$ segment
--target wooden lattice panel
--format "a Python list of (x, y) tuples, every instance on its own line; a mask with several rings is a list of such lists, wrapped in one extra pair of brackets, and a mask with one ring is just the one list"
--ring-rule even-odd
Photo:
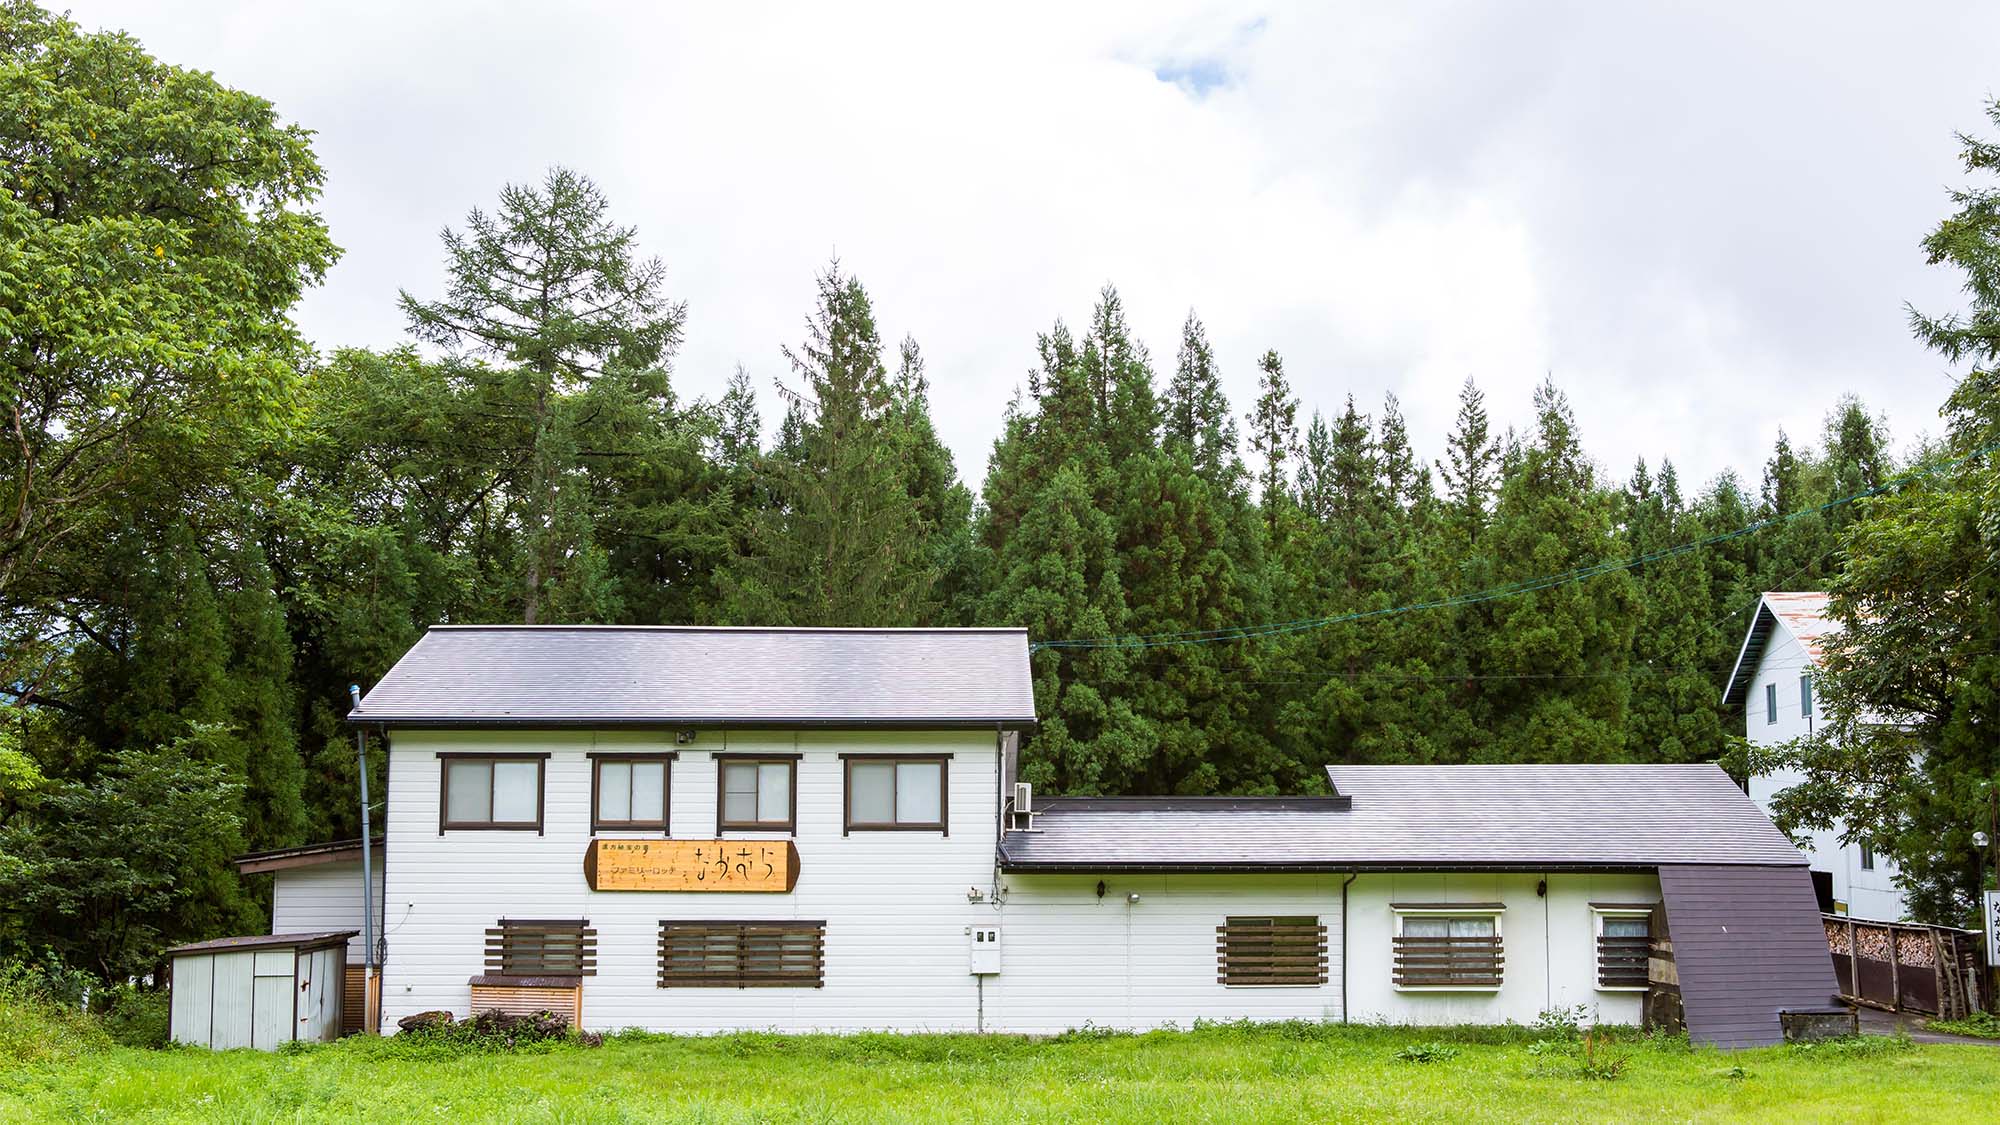
[(1217, 927), (1218, 983), (1230, 986), (1314, 986), (1328, 981), (1327, 928), (1321, 924), (1301, 922), (1232, 921)]
[(529, 1015), (537, 1012), (548, 1011), (566, 1017), (572, 1027), (580, 1027), (581, 987), (543, 987), (473, 984), (471, 988), (471, 1011), (473, 1015), (496, 1010), (511, 1015)]
[(659, 939), (659, 987), (822, 987), (824, 982), (824, 922), (752, 922), (662, 920)]

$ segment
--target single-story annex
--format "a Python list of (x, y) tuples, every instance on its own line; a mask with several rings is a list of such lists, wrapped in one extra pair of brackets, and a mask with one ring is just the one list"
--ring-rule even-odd
[[(1016, 784), (1018, 740), (1036, 724), (1026, 633), (1016, 630), (511, 627), (433, 627), (365, 697), (350, 719), (388, 742), (386, 832), (373, 849), (380, 959), (378, 1030), (418, 1011), (557, 1008), (586, 1028), (1057, 1031), (1078, 1026), (1141, 1028), (1234, 1018), (1439, 1023), (1530, 1021), (1547, 1008), (1582, 1006), (1603, 1023), (1682, 1018), (1697, 1041), (1737, 1046), (1778, 1041), (1781, 1012), (1824, 1008), (1836, 987), (1804, 857), (1714, 765), (1329, 766), (1329, 796), (1048, 798)], [(243, 857), (241, 868), (274, 874), (273, 933), (361, 930), (360, 841)]]

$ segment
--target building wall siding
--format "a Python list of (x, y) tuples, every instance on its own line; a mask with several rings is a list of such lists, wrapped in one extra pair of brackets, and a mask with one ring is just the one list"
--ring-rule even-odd
[[(1530, 1023), (1545, 1009), (1585, 1007), (1588, 1022), (1636, 1024), (1642, 1019), (1643, 993), (1604, 991), (1596, 988), (1595, 920), (1590, 903), (1650, 904), (1659, 901), (1658, 879), (1649, 874), (1534, 874), (1396, 873), (1361, 875), (1349, 889), (1348, 978), (1352, 1020), (1424, 1025)], [(1504, 960), (1501, 988), (1490, 991), (1406, 991), (1395, 988), (1393, 946), (1397, 918), (1392, 904), (1500, 902)], [(1546, 879), (1547, 895), (1537, 894), (1537, 885)]]
[[(1108, 875), (1100, 898), (1096, 876), (994, 875), (996, 756), (991, 732), (901, 733), (702, 733), (693, 745), (675, 748), (670, 734), (404, 731), (392, 743), (387, 823), (393, 861), (387, 864), (383, 1025), (422, 1010), (470, 1011), (470, 977), (483, 971), (484, 931), (502, 918), (587, 918), (597, 931), (598, 974), (583, 981), (585, 1026), (688, 1032), (731, 1030), (975, 1029), (1046, 1033), (1086, 1025), (1140, 1029), (1211, 1019), (1379, 1021), (1416, 1024), (1530, 1022), (1546, 1008), (1584, 1005), (1596, 1022), (1638, 1023), (1642, 995), (1596, 989), (1592, 902), (1651, 903), (1660, 897), (1652, 875), (1550, 875), (1545, 897), (1534, 874), (1369, 874), (1348, 885), (1347, 1003), (1342, 996), (1342, 875)], [(589, 752), (678, 749), (669, 784), (672, 837), (715, 839), (717, 751), (797, 753), (799, 881), (790, 894), (591, 892), (581, 866), (591, 835)], [(656, 982), (658, 922), (669, 919), (825, 921), (825, 986), (818, 989), (659, 989)], [(1392, 986), (1394, 902), (1503, 902), (1504, 986), (1491, 993), (1403, 993)], [(842, 753), (949, 753), (949, 832), (842, 833)], [(543, 831), (439, 831), (439, 752), (548, 752)], [(1315, 915), (1328, 930), (1328, 981), (1320, 986), (1230, 987), (1218, 983), (1215, 928), (1231, 915)], [(281, 871), (275, 929), (343, 928), (356, 924), (358, 864)], [(983, 980), (969, 973), (967, 931), (975, 924), (1002, 930), (1002, 971)], [(781, 835), (734, 832), (724, 836), (749, 839)]]
[[(273, 875), (272, 934), (325, 932), (348, 929), (361, 930), (362, 871), (359, 860), (279, 869)], [(377, 934), (381, 936), (385, 888), (384, 851), (377, 850), (373, 872)], [(363, 964), (363, 938), (359, 933), (348, 942), (348, 964)]]
[[(971, 1028), (977, 1019), (976, 980), (967, 972), (966, 928), (992, 912), (967, 900), (969, 889), (992, 889), (997, 770), (994, 733), (702, 732), (693, 745), (674, 747), (672, 733), (394, 731), (386, 821), (392, 856), (385, 881), (388, 954), (384, 970), (382, 1020), (390, 1030), (401, 1016), (433, 1008), (466, 1014), (470, 1001), (469, 977), (483, 971), (484, 930), (503, 918), (587, 918), (597, 931), (598, 973), (584, 981), (585, 1026), (696, 1032), (733, 1029)], [(797, 753), (798, 884), (790, 894), (591, 892), (581, 869), (590, 831), (590, 751), (678, 750), (669, 785), (671, 836), (716, 839), (716, 751)], [(669, 918), (722, 920), (795, 919), (826, 921), (824, 988), (657, 988), (657, 924)], [(843, 753), (949, 752), (949, 832), (843, 833)], [(548, 751), (543, 831), (438, 831), (440, 773), (437, 752)], [(726, 838), (781, 838), (781, 833), (730, 832)]]
[[(1130, 1029), (1191, 1025), (1195, 1019), (1340, 1019), (1340, 876), (1308, 875), (1263, 876), (1227, 875), (1104, 876), (1105, 895), (1097, 896), (1098, 877), (1015, 874), (1005, 877), (1006, 902), (987, 916), (1002, 930), (1002, 970), (985, 984), (987, 1029), (1035, 1033), (1056, 1032), (1085, 1025)], [(1225, 986), (1219, 983), (1215, 928), (1231, 916), (1316, 915), (1328, 931), (1328, 982), (1322, 986)]]
[[(1812, 667), (1808, 652), (1781, 623), (1773, 627), (1745, 702), (1746, 735), (1753, 746), (1777, 745), (1810, 735), (1824, 720), (1816, 696), (1812, 716), (1805, 715), (1800, 695), (1799, 675)], [(1840, 843), (1844, 825), (1836, 824), (1833, 828), (1808, 832), (1806, 853), (1814, 870), (1831, 873), (1834, 899), (1846, 905), (1847, 912), (1854, 917), (1896, 921), (1905, 917), (1904, 898), (1894, 882), (1895, 866), (1884, 856), (1876, 855), (1873, 870), (1863, 870), (1859, 846)], [(1751, 777), (1747, 792), (1768, 813), (1775, 795), (1805, 780), (1797, 771), (1783, 770)], [(1767, 686), (1775, 687), (1778, 707), (1774, 722), (1767, 721)]]

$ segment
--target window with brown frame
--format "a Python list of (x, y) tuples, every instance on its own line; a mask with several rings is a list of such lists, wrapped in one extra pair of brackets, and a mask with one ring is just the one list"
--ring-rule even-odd
[(1217, 930), (1218, 982), (1228, 986), (1321, 986), (1328, 981), (1327, 932), (1316, 916), (1262, 917), (1230, 917)]
[(796, 822), (796, 773), (799, 755), (718, 755), (717, 816), (718, 830), (794, 831)]
[(1598, 988), (1603, 989), (1646, 989), (1649, 983), (1649, 961), (1651, 946), (1651, 912), (1597, 911), (1597, 954)]
[(485, 963), (488, 974), (511, 976), (588, 976), (596, 974), (596, 932), (585, 919), (567, 920), (523, 920), (502, 918), (495, 927), (486, 930)]
[(1433, 914), (1398, 913), (1398, 933), (1394, 940), (1394, 981), (1396, 988), (1485, 990), (1500, 988), (1504, 959), (1498, 910), (1491, 913), (1472, 911)]
[(658, 830), (664, 833), (669, 827), (671, 765), (677, 754), (668, 753), (595, 753), (590, 755), (592, 766), (592, 830)]
[(543, 830), (543, 799), (547, 754), (439, 754), (441, 778), (439, 833), (449, 830)]
[(824, 921), (660, 921), (658, 986), (662, 988), (685, 987), (751, 988), (756, 987), (823, 988)]
[(948, 834), (948, 755), (856, 755), (843, 755), (845, 776), (844, 831), (932, 831)]

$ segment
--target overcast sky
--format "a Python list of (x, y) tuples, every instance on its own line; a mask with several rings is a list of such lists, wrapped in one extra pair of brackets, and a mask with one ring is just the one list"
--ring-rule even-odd
[(1164, 381), (1189, 307), (1206, 321), (1239, 415), (1250, 405), (1261, 350), (1278, 348), (1305, 408), (1335, 412), (1351, 391), (1370, 412), (1393, 390), (1426, 457), (1440, 457), (1462, 379), (1477, 379), (1498, 425), (1527, 423), (1532, 386), (1549, 372), (1573, 400), (1587, 449), (1620, 480), (1636, 456), (1672, 456), (1690, 485), (1732, 465), (1754, 482), (1779, 427), (1813, 437), (1837, 396), (1851, 391), (1888, 416), (1898, 444), (1935, 430), (1950, 372), (1910, 339), (1903, 304), (1955, 308), (1956, 279), (1924, 265), (1917, 245), (1962, 179), (1953, 132), (1980, 130), (1984, 100), (2000, 90), (2000, 4), (1680, 4), (1647, 16), (1626, 5), (966, 5), (933, 3), (855, 13), (845, 4), (655, 11), (655, 6), (71, 0), (79, 23), (131, 31), (154, 54), (273, 100), (283, 117), (312, 129), (329, 178), (323, 210), (346, 255), (298, 316), (319, 346), (396, 344), (403, 336), (396, 291), (441, 292), (439, 229), (556, 163), (595, 177), (691, 310), (676, 386), (712, 398), (739, 361), (754, 374), (770, 425), (783, 343), (799, 339), (815, 275), (835, 253), (871, 290), (886, 336), (915, 335), (928, 355), (938, 425), (977, 487), (1004, 407), (1032, 363), (1035, 335), (1059, 317), (1082, 322), (1103, 283), (1116, 283)]

